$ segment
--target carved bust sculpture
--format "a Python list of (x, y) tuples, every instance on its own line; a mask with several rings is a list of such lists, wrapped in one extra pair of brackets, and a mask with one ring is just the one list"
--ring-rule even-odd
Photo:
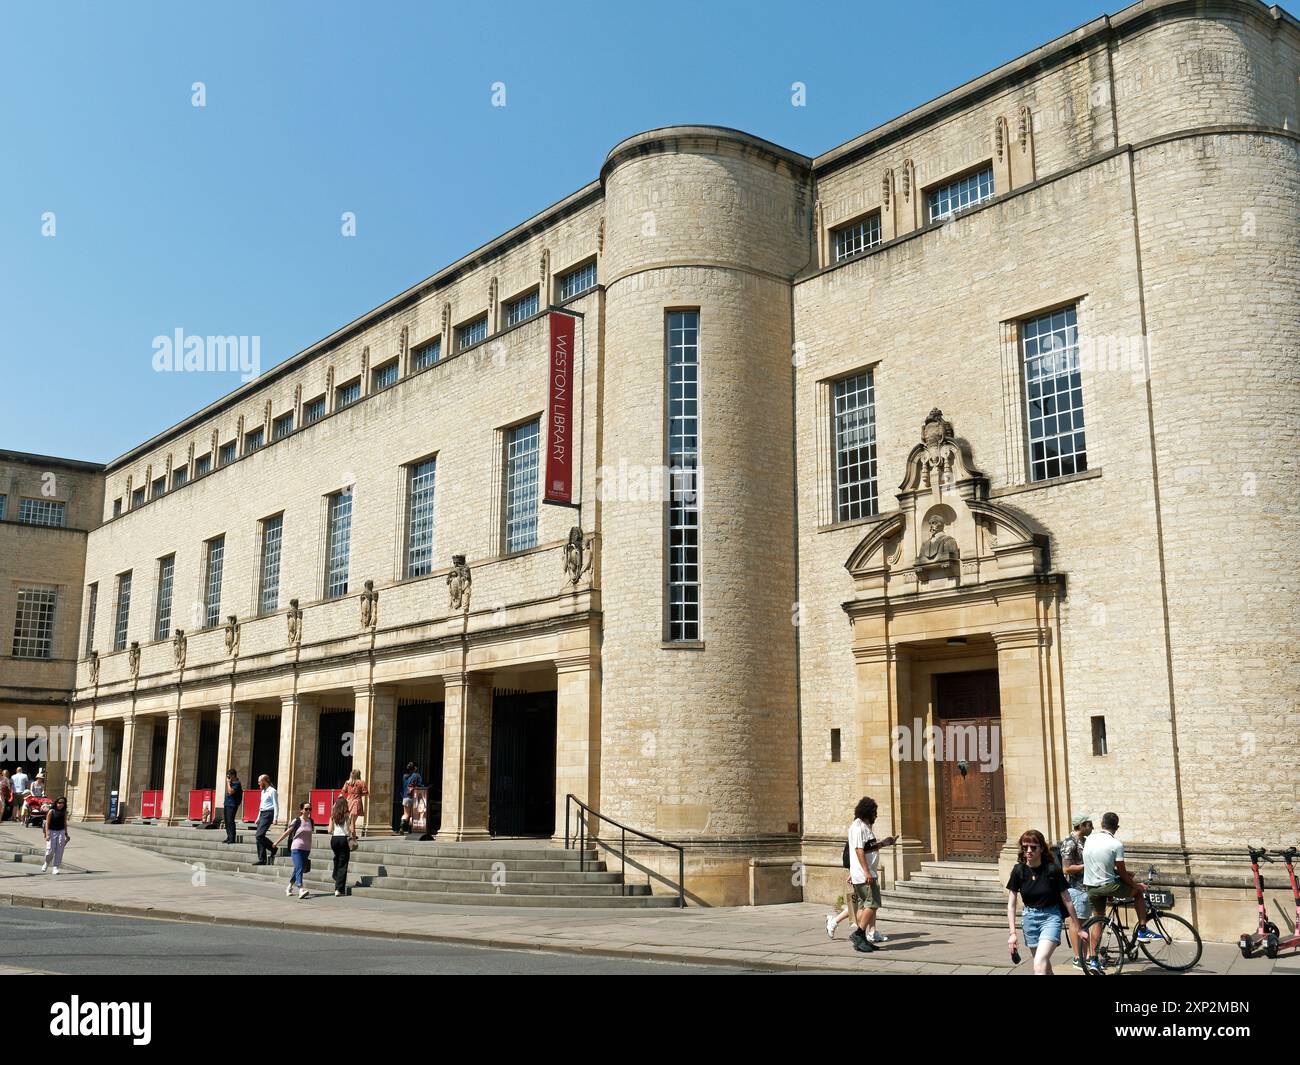
[(952, 536), (945, 533), (945, 525), (944, 520), (936, 516), (930, 518), (928, 525), (931, 535), (918, 547), (917, 558), (918, 563), (927, 563), (948, 561), (959, 557), (959, 550), (957, 542)]
[(449, 605), (451, 609), (456, 610), (468, 607), (470, 588), (472, 581), (470, 569), (466, 563), (466, 555), (458, 554), (452, 557), (452, 570), (448, 573), (446, 581), (449, 592)]

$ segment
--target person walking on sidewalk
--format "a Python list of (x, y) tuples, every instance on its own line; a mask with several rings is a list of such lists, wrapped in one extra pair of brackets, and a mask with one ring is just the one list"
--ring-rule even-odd
[(258, 818), (256, 825), (255, 838), (257, 849), (257, 865), (267, 865), (275, 856), (279, 847), (268, 842), (268, 833), (272, 825), (278, 818), (279, 811), (277, 790), (271, 785), (270, 778), (265, 774), (258, 776), (258, 783), (261, 790)]
[(67, 829), (68, 822), (66, 797), (60, 795), (50, 807), (45, 816), (43, 830), (46, 843), (45, 859), (41, 869), (42, 873), (51, 867), (53, 876), (59, 874), (65, 848), (70, 838)]
[(309, 897), (309, 892), (304, 888), (303, 879), (304, 873), (310, 871), (310, 856), (314, 826), (310, 813), (310, 803), (304, 803), (300, 805), (299, 815), (290, 824), (277, 840), (273, 852), (286, 837), (292, 838), (291, 849), (293, 868), (285, 894), (290, 897), (296, 884), (299, 900)]
[(21, 820), (22, 816), (25, 812), (25, 802), (29, 790), (30, 780), (21, 765), (16, 768), (11, 780), (13, 793), (14, 812), (13, 816), (15, 821)]
[(368, 788), (361, 776), (360, 770), (354, 769), (342, 789), (343, 795), (346, 801), (347, 819), (347, 836), (355, 841), (357, 837), (357, 831), (356, 826), (358, 819), (365, 816), (364, 800), (368, 793)]
[(227, 771), (224, 787), (225, 791), (223, 808), (224, 822), (226, 834), (225, 844), (234, 844), (236, 840), (236, 824), (243, 797), (243, 788), (236, 769), (230, 767)]
[(332, 806), (329, 824), (330, 843), (333, 856), (333, 877), (336, 897), (343, 897), (346, 893), (348, 867), (352, 842), (355, 838), (349, 831), (350, 808), (348, 800), (341, 795)]
[[(1093, 914), (1091, 903), (1083, 884), (1083, 852), (1086, 840), (1093, 830), (1093, 824), (1090, 815), (1076, 814), (1072, 819), (1072, 832), (1060, 842), (1058, 849), (1062, 870), (1076, 915), (1081, 923), (1086, 922)], [(1081, 965), (1080, 956), (1076, 953), (1071, 964), (1078, 969)]]
[(410, 833), (414, 796), (411, 789), (424, 786), (424, 781), (414, 762), (408, 762), (403, 778), (402, 793), (402, 816), (398, 834)]
[(11, 817), (13, 805), (13, 787), (8, 770), (0, 770), (0, 821), (7, 821)]
[(1015, 924), (1016, 900), (1018, 894), (1023, 902), (1022, 924), (1026, 945), (1034, 954), (1034, 975), (1053, 975), (1050, 958), (1061, 941), (1063, 918), (1068, 918), (1074, 944), (1079, 944), (1081, 934), (1079, 921), (1061, 867), (1057, 865), (1042, 833), (1036, 829), (1024, 831), (1019, 840), (1018, 863), (1013, 867), (1007, 884), (1008, 896), (1007, 910), (1009, 930), (1008, 947), (1015, 950), (1018, 940)]
[(870, 952), (876, 949), (876, 944), (886, 942), (888, 938), (875, 931), (876, 913), (881, 903), (878, 874), (879, 849), (883, 846), (891, 846), (895, 841), (893, 836), (879, 842), (874, 835), (872, 828), (879, 807), (873, 798), (863, 796), (855, 806), (855, 818), (848, 830), (849, 865), (853, 907), (856, 911), (856, 928), (851, 937), (853, 948), (861, 952)]

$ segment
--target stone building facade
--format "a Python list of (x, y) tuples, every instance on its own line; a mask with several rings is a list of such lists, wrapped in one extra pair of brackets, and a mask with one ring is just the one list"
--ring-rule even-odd
[[(69, 785), (78, 816), (100, 818), (115, 787), (131, 812), (142, 789), (162, 789), (167, 818), (230, 767), (269, 773), (295, 802), (356, 766), (375, 791), (370, 831), (385, 831), (401, 764), (411, 756), (432, 780), (439, 839), (564, 833), (568, 794), (615, 820), (686, 846), (688, 893), (703, 904), (833, 898), (844, 889), (839, 854), (854, 800), (865, 791), (880, 801), (880, 827), (900, 838), (882, 860), (888, 884), (936, 858), (1008, 863), (1022, 828), (1063, 836), (1072, 811), (1119, 810), (1132, 850), (1185, 878), (1203, 930), (1240, 930), (1239, 848), (1247, 841), (1287, 844), (1297, 822), (1296, 575), (1277, 550), (1296, 505), (1300, 25), (1281, 9), (1245, 1), (1148, 0), (1089, 24), (827, 153), (810, 158), (728, 128), (669, 126), (618, 143), (593, 183), (108, 465), (101, 525), (87, 537), (84, 586), (99, 588), (92, 650), (76, 675), (73, 727), (102, 741), (105, 768)], [(577, 316), (574, 506), (538, 502), (548, 413), (548, 306)], [(666, 876), (677, 867), (649, 843), (633, 857)]]

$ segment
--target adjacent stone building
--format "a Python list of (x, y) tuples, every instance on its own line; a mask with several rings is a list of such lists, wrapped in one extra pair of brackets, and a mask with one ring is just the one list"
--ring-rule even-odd
[[(360, 768), (375, 793), (368, 831), (386, 831), (406, 760), (425, 770), (439, 839), (564, 834), (570, 794), (612, 819), (686, 847), (688, 893), (704, 904), (833, 898), (844, 890), (839, 848), (857, 796), (878, 799), (887, 887), (936, 858), (1007, 867), (1023, 828), (1064, 836), (1072, 812), (1118, 811), (1139, 872), (1149, 858), (1193, 889), (1182, 900), (1209, 935), (1241, 930), (1240, 848), (1296, 842), (1297, 575), (1279, 548), (1295, 518), (1300, 273), (1300, 23), (1252, 0), (1148, 0), (1094, 22), (814, 159), (731, 129), (669, 126), (618, 143), (593, 183), (107, 465), (102, 521), (88, 522), (84, 584), (97, 608), (73, 696), (75, 729), (101, 739), (104, 769), (69, 780), (77, 816), (100, 819), (115, 788), (132, 816), (142, 790), (162, 790), (165, 817), (182, 819), (190, 790), (215, 785), (227, 766), (270, 774), (293, 801)], [(550, 306), (577, 318), (572, 377), (573, 506), (543, 502), (552, 430)], [(635, 862), (675, 877), (676, 859), (652, 842), (634, 848)]]

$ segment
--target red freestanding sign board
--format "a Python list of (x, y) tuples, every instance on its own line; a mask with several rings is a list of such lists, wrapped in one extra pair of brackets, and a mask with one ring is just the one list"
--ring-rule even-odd
[(316, 827), (324, 829), (328, 826), (331, 808), (335, 800), (342, 794), (340, 790), (334, 789), (313, 789), (309, 795), (311, 817)]
[(141, 792), (140, 809), (140, 815), (142, 819), (157, 819), (162, 817), (163, 797), (163, 790), (146, 790)]
[(213, 789), (190, 790), (188, 800), (188, 819), (194, 821), (203, 821), (205, 802), (209, 809), (215, 811), (215, 793)]
[(548, 377), (548, 408), (546, 430), (546, 449), (544, 499), (547, 503), (572, 504), (574, 437), (572, 416), (575, 320), (570, 314), (554, 312), (549, 314), (550, 337), (550, 353)]
[(261, 788), (253, 788), (243, 790), (243, 807), (242, 818), (245, 823), (257, 823), (261, 799)]

